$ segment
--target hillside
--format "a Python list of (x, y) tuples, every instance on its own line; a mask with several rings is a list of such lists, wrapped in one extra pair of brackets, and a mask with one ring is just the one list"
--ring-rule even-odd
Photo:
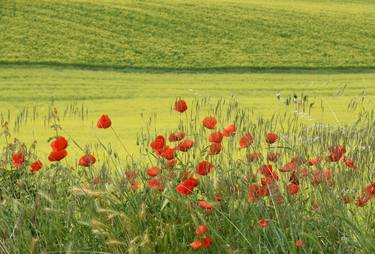
[(160, 1), (70, 0), (66, 1), (48, 0), (1, 0), (0, 5), (0, 63), (46, 64), (146, 68), (154, 69), (167, 68), (185, 69), (210, 68), (306, 68), (375, 67), (375, 4), (370, 1), (285, 1), (281, 2), (276, 0), (264, 1), (180, 1), (172, 0)]

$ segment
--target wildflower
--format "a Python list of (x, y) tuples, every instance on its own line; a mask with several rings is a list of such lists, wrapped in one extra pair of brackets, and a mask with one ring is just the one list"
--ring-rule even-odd
[(356, 205), (360, 207), (364, 207), (368, 202), (369, 201), (369, 197), (367, 195), (363, 195), (359, 197), (356, 203)]
[(211, 246), (212, 244), (212, 239), (208, 236), (206, 236), (206, 237), (202, 239), (202, 247), (207, 248)]
[(298, 240), (295, 242), (295, 246), (299, 248), (305, 247), (303, 246), (305, 245), (304, 242), (302, 240)]
[(269, 225), (269, 220), (264, 218), (262, 218), (258, 221), (258, 225), (262, 228), (267, 228)]
[(260, 187), (255, 182), (248, 187), (248, 189), (247, 193), (250, 203), (253, 203), (260, 199), (262, 196), (260, 189)]
[(171, 160), (174, 159), (175, 153), (175, 149), (173, 148), (168, 147), (170, 146), (166, 146), (161, 152), (161, 156), (167, 160)]
[(80, 158), (79, 163), (79, 165), (83, 167), (88, 167), (96, 163), (96, 158), (92, 155), (84, 155)]
[(271, 133), (267, 133), (265, 136), (266, 141), (268, 144), (272, 144), (276, 142), (278, 139), (278, 135), (274, 133), (270, 132)]
[(197, 202), (198, 206), (199, 206), (205, 209), (210, 210), (214, 208), (214, 205), (209, 203), (205, 201), (199, 201)]
[(179, 143), (177, 147), (178, 150), (182, 152), (186, 152), (192, 148), (194, 143), (194, 141), (189, 139), (190, 140), (185, 140)]
[(299, 186), (298, 184), (290, 183), (287, 186), (287, 191), (289, 195), (293, 195), (297, 194), (299, 190)]
[(13, 154), (12, 158), (12, 162), (15, 167), (17, 168), (21, 168), (25, 160), (25, 157), (23, 153), (22, 152), (18, 152), (14, 154)]
[(213, 165), (207, 161), (201, 161), (200, 163), (199, 161), (198, 168), (194, 171), (198, 174), (203, 175), (203, 176), (208, 174), (209, 173), (210, 173), (213, 168)]
[(220, 153), (222, 148), (222, 147), (221, 143), (212, 143), (209, 148), (209, 155), (216, 155)]
[(346, 152), (345, 148), (341, 145), (337, 145), (329, 148), (329, 150), (330, 154), (328, 158), (331, 162), (335, 162), (340, 160), (345, 152)]
[(240, 149), (247, 148), (253, 143), (253, 139), (252, 135), (248, 132), (240, 139), (239, 143), (240, 147)]
[(97, 127), (99, 128), (106, 129), (110, 127), (112, 123), (111, 120), (108, 116), (109, 115), (103, 114), (99, 119), (97, 123)]
[(196, 240), (189, 245), (195, 250), (200, 249), (198, 248), (202, 247), (202, 245), (201, 241), (197, 240)]
[(196, 186), (198, 186), (199, 182), (198, 180), (192, 177), (188, 179), (181, 183), (176, 187), (176, 191), (181, 194), (184, 195), (190, 195)]
[(354, 161), (347, 156), (344, 157), (344, 162), (347, 167), (351, 169), (355, 169), (356, 167)]
[(175, 159), (171, 159), (173, 160), (165, 160), (164, 163), (164, 167), (169, 169), (174, 168), (177, 164), (177, 160)]
[(209, 136), (208, 139), (209, 142), (221, 143), (223, 139), (223, 134), (220, 132), (222, 131), (218, 131), (214, 133)]
[(179, 99), (175, 101), (174, 109), (179, 112), (182, 113), (186, 111), (187, 110), (187, 106), (186, 101), (182, 99)]
[(30, 171), (32, 172), (36, 172), (40, 170), (41, 168), (42, 170), (43, 164), (40, 160), (36, 160), (38, 161), (33, 162), (30, 167)]
[(232, 124), (230, 125), (226, 128), (223, 131), (223, 136), (227, 137), (234, 136), (236, 132), (236, 126)]
[(66, 149), (68, 145), (68, 141), (63, 137), (60, 137), (56, 138), (52, 143), (51, 141), (51, 146), (54, 152), (55, 151), (60, 151)]
[(48, 160), (52, 162), (55, 161), (59, 161), (66, 157), (67, 155), (68, 154), (66, 150), (56, 150), (58, 151), (53, 151), (49, 154), (48, 159)]
[(217, 123), (217, 121), (214, 117), (210, 116), (209, 116), (205, 118), (204, 119), (202, 122), (203, 126), (209, 129), (214, 129)]
[(195, 234), (201, 236), (199, 235), (204, 235), (208, 230), (208, 225), (206, 224), (204, 225), (197, 226), (195, 233)]
[(180, 141), (185, 137), (185, 133), (184, 131), (180, 131), (175, 133), (170, 134), (168, 139), (170, 143), (171, 142), (175, 142)]
[(277, 153), (271, 152), (267, 154), (267, 160), (272, 162), (276, 162), (280, 156), (280, 153)]
[(155, 139), (155, 140), (150, 143), (150, 147), (155, 151), (159, 152), (160, 154), (160, 151), (164, 148), (165, 142), (165, 138), (162, 136), (157, 136)]
[(152, 178), (148, 180), (148, 186), (152, 189), (156, 189), (160, 191), (161, 193), (164, 189), (164, 188), (162, 184), (160, 179), (154, 178)]
[(147, 175), (153, 177), (157, 176), (159, 171), (158, 167), (150, 167), (152, 168), (148, 168), (147, 171)]

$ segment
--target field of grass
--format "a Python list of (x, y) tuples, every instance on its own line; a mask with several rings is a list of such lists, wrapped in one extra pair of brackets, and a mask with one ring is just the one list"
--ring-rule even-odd
[(168, 0), (163, 1), (77, 0), (60, 1), (54, 0), (1, 0), (0, 5), (0, 63), (39, 63), (65, 65), (120, 67), (156, 70), (196, 69), (201, 70), (215, 68), (229, 70), (260, 68), (312, 68), (375, 67), (375, 32), (373, 28), (375, 19), (375, 3), (371, 1), (276, 1), (212, 0), (206, 1), (196, 0), (192, 1)]
[[(102, 114), (108, 114), (114, 119), (117, 131), (121, 138), (126, 141), (129, 150), (133, 152), (139, 151), (136, 145), (138, 129), (143, 128), (151, 115), (160, 112), (153, 128), (162, 132), (176, 128), (172, 125), (174, 121), (173, 112), (164, 112), (168, 108), (172, 108), (172, 103), (175, 98), (182, 97), (189, 101), (195, 98), (210, 98), (214, 100), (221, 98), (227, 101), (233, 96), (237, 99), (241, 106), (249, 108), (255, 112), (255, 116), (261, 115), (268, 118), (277, 113), (292, 112), (296, 110), (295, 105), (285, 106), (284, 100), (295, 93), (301, 99), (303, 95), (309, 96), (304, 115), (299, 105), (299, 119), (312, 125), (321, 122), (336, 125), (352, 124), (356, 119), (356, 114), (361, 111), (373, 109), (375, 97), (375, 73), (339, 74), (282, 74), (227, 74), (223, 73), (199, 74), (167, 73), (161, 74), (153, 73), (130, 73), (68, 69), (63, 68), (21, 67), (11, 66), (0, 68), (0, 111), (6, 120), (10, 111), (10, 126), (12, 130), (18, 130), (15, 134), (28, 143), (38, 140), (42, 152), (48, 152), (47, 139), (52, 133), (46, 120), (49, 114), (49, 106), (54, 103), (62, 115), (65, 111), (63, 128), (64, 134), (74, 137), (80, 143), (97, 143), (97, 137), (104, 139), (116, 146), (115, 136), (104, 135), (93, 127), (98, 116)], [(310, 103), (314, 103), (310, 115), (307, 114)], [(279, 102), (276, 97), (276, 92), (282, 94)], [(355, 108), (348, 108), (350, 103), (355, 103)], [(29, 110), (26, 118), (25, 109)]]

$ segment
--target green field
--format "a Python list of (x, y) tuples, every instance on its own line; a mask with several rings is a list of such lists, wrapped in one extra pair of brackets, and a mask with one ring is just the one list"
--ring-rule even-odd
[[(300, 120), (312, 124), (322, 122), (336, 125), (353, 123), (360, 111), (373, 109), (375, 97), (375, 73), (339, 74), (260, 74), (231, 74), (226, 73), (196, 74), (170, 73), (166, 74), (148, 73), (125, 73), (113, 71), (97, 71), (55, 68), (9, 66), (0, 68), (0, 108), (6, 120), (9, 109), (11, 113), (10, 125), (15, 131), (16, 136), (30, 143), (35, 139), (40, 142), (40, 149), (44, 152), (48, 152), (47, 138), (53, 134), (45, 120), (48, 115), (48, 107), (54, 102), (62, 117), (66, 111), (63, 126), (66, 135), (76, 139), (81, 145), (97, 143), (96, 135), (101, 139), (112, 143), (115, 147), (119, 145), (114, 135), (104, 134), (95, 127), (97, 118), (104, 113), (109, 114), (114, 122), (114, 127), (122, 139), (126, 141), (129, 150), (136, 152), (137, 132), (144, 127), (147, 119), (155, 112), (158, 116), (153, 128), (161, 131), (174, 129), (176, 119), (175, 112), (166, 110), (171, 109), (175, 98), (182, 97), (190, 102), (195, 98), (209, 97), (213, 102), (220, 98), (229, 101), (232, 95), (238, 100), (241, 106), (253, 109), (256, 114), (269, 117), (276, 113), (291, 112), (297, 110), (294, 104), (287, 106), (283, 103), (286, 98), (295, 94), (300, 97), (307, 94), (309, 103), (314, 103), (310, 116), (302, 113), (302, 108), (298, 108)], [(20, 119), (26, 107), (29, 112), (29, 117)], [(348, 110), (348, 104), (355, 101), (356, 107)], [(282, 94), (279, 102), (276, 97), (276, 92)], [(308, 107), (304, 110), (308, 113)]]
[(375, 67), (375, 30), (373, 29), (375, 17), (375, 3), (371, 1), (277, 1), (210, 0), (206, 1), (134, 1), (104, 0), (100, 1), (80, 0), (57, 1), (53, 0), (36, 0), (32, 1), (14, 0), (1, 0), (0, 5), (0, 63), (40, 63), (60, 65), (121, 67), (151, 70), (168, 70), (191, 69), (204, 70), (214, 68), (228, 70), (246, 70), (254, 68), (336, 68)]

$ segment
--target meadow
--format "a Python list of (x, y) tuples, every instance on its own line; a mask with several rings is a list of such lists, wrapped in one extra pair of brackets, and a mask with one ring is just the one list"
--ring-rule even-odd
[(375, 253), (375, 174), (375, 43), (375, 3), (369, 0), (287, 0), (283, 1), (231, 0), (151, 0), (65, 0), (0, 0), (0, 253), (131, 253)]

